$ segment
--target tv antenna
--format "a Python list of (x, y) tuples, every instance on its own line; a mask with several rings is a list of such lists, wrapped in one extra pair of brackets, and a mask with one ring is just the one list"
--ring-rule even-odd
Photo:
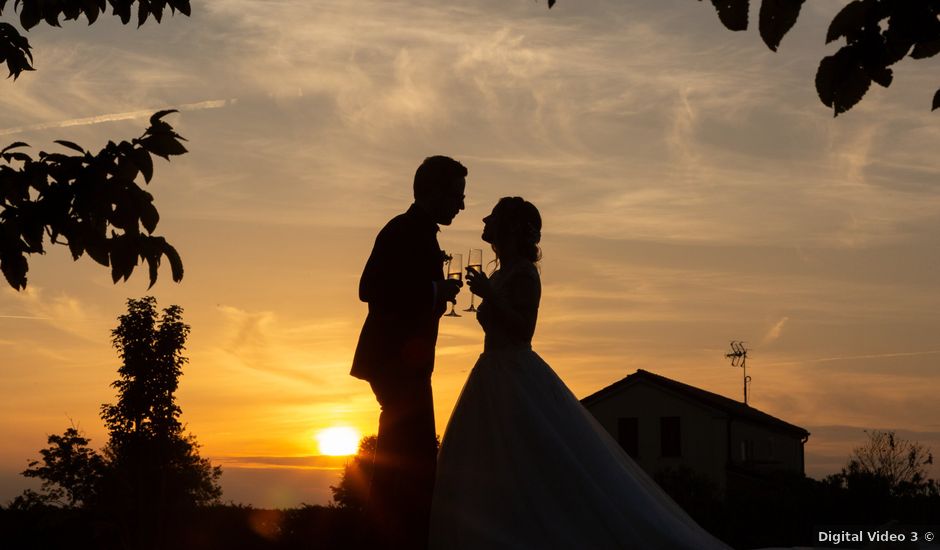
[(751, 381), (751, 377), (746, 374), (746, 370), (747, 348), (743, 345), (746, 343), (742, 341), (731, 341), (730, 345), (732, 351), (726, 354), (726, 358), (731, 358), (731, 367), (741, 367), (743, 370), (743, 378), (744, 400), (746, 406), (748, 403), (748, 386)]

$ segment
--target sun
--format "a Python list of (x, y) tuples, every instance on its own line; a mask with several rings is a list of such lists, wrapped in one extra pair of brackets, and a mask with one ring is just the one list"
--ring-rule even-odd
[(358, 446), (360, 437), (358, 431), (350, 427), (331, 427), (318, 432), (316, 437), (321, 455), (336, 456), (344, 456), (357, 454)]

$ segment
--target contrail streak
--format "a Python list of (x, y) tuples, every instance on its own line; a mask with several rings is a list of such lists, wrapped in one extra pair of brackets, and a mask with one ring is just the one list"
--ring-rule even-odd
[(27, 316), (5, 315), (0, 315), (0, 319), (17, 319), (40, 320), (49, 320), (52, 318), (46, 317)]
[(925, 351), (903, 352), (849, 356), (807, 359), (801, 360), (787, 361), (768, 364), (765, 366), (775, 366), (822, 362), (829, 362), (849, 360), (870, 359), (884, 358), (903, 357), (918, 356), (940, 354), (940, 350), (929, 350)]
[[(120, 113), (114, 113), (54, 122), (42, 123), (4, 129), (0, 129), (0, 136), (11, 135), (31, 131), (98, 124), (108, 122), (148, 117), (160, 109), (149, 109)], [(173, 107), (181, 111), (192, 111), (219, 108), (235, 104), (237, 99), (229, 99), (211, 100), (194, 103), (185, 104)]]

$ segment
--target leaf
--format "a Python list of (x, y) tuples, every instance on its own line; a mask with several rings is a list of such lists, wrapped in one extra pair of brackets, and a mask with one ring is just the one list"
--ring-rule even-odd
[(930, 41), (916, 43), (910, 54), (911, 57), (915, 59), (922, 59), (934, 56), (940, 52), (940, 36)]
[(160, 263), (160, 255), (158, 251), (157, 254), (151, 253), (145, 256), (148, 267), (150, 283), (147, 290), (149, 290), (153, 287), (157, 280), (158, 276), (158, 270)]
[(59, 12), (56, 6), (49, 6), (48, 3), (43, 11), (42, 17), (45, 21), (49, 25), (53, 27), (60, 27), (58, 20)]
[(938, 89), (934, 96), (932, 104), (932, 111), (937, 109), (940, 108), (940, 89)]
[(152, 158), (146, 150), (142, 148), (135, 147), (132, 154), (135, 163), (143, 175), (146, 182), (149, 183), (153, 175), (153, 163)]
[(151, 116), (149, 120), (151, 126), (156, 126), (160, 122), (163, 117), (169, 114), (179, 112), (178, 109), (170, 109), (166, 110), (162, 110), (155, 113)]
[(826, 57), (820, 62), (815, 80), (817, 92), (822, 102), (826, 105), (833, 108), (835, 116), (848, 110), (862, 98), (870, 87), (871, 78), (861, 65), (858, 58), (856, 49), (850, 46), (842, 47), (835, 55)]
[(54, 142), (76, 151), (83, 154), (87, 152), (81, 147), (73, 142), (65, 140), (55, 140)]
[(146, 21), (150, 13), (149, 3), (148, 0), (138, 0), (138, 28), (143, 25)]
[[(191, 16), (191, 9), (190, 0), (169, 0), (170, 6), (175, 9), (187, 16)], [(550, 0), (551, 3), (554, 3), (554, 0)]]
[(556, 1), (557, 0), (548, 0), (548, 8), (551, 9), (554, 5)]
[(182, 280), (184, 271), (181, 259), (175, 248), (168, 243), (164, 242), (163, 250), (169, 261), (170, 261), (171, 267), (172, 278), (174, 282), (179, 282)]
[(95, 235), (85, 243), (85, 250), (94, 261), (105, 267), (109, 266), (110, 264), (107, 246), (107, 242), (103, 237)]
[(15, 152), (3, 154), (3, 156), (9, 163), (10, 159), (25, 162), (33, 160), (29, 155), (21, 152)]
[(797, 20), (804, 0), (762, 0), (759, 17), (759, 32), (765, 43), (772, 51), (776, 51), (783, 37), (793, 26)]
[(748, 20), (749, 0), (712, 0), (712, 3), (716, 9), (720, 20), (729, 30), (736, 31), (746, 30), (748, 25)]
[(843, 8), (833, 19), (830, 23), (827, 33), (826, 42), (827, 44), (841, 37), (846, 37), (848, 41), (852, 41), (854, 36), (862, 31), (862, 29), (867, 24), (870, 14), (873, 14), (873, 4), (868, 0), (855, 0)]
[(112, 279), (115, 284), (122, 277), (124, 281), (128, 280), (137, 264), (137, 254), (134, 247), (135, 243), (130, 235), (126, 235), (115, 236), (110, 239), (110, 256), (112, 271)]
[(175, 134), (165, 133), (158, 133), (146, 137), (140, 140), (140, 144), (152, 153), (167, 159), (172, 155), (180, 155), (186, 153), (187, 149), (174, 138)]
[(140, 214), (140, 220), (148, 234), (152, 234), (156, 227), (159, 221), (159, 214), (155, 206), (151, 203), (141, 205)]
[(30, 1), (21, 3), (20, 18), (21, 26), (28, 31), (39, 23), (42, 18), (38, 2), (34, 1)]
[(83, 0), (82, 6), (82, 10), (87, 18), (89, 25), (92, 25), (97, 19), (100, 11), (98, 3), (96, 0)]
[(28, 270), (28, 263), (25, 255), (18, 251), (16, 252), (9, 252), (0, 256), (0, 270), (10, 285), (16, 290), (21, 290), (26, 288), (27, 282), (26, 274)]
[(110, 0), (113, 10), (113, 14), (118, 15), (122, 22), (125, 26), (130, 20), (131, 16), (131, 6), (134, 0)]
[(78, 260), (84, 252), (84, 247), (82, 243), (76, 236), (74, 232), (68, 239), (68, 245), (69, 249), (74, 261)]
[(77, 2), (65, 2), (62, 8), (64, 16), (66, 20), (76, 20), (82, 12), (82, 6)]
[(872, 80), (881, 86), (887, 88), (893, 80), (893, 73), (892, 69), (885, 67), (879, 67), (874, 70), (869, 69), (868, 73)]
[(15, 142), (11, 144), (0, 150), (0, 154), (6, 153), (9, 150), (15, 148), (27, 146), (26, 147), (30, 146), (27, 143), (23, 142)]
[(133, 182), (140, 170), (132, 158), (123, 155), (118, 157), (116, 171), (114, 172), (116, 177), (128, 182)]

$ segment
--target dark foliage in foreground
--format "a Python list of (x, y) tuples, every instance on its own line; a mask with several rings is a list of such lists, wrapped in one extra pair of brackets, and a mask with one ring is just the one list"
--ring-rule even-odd
[(700, 525), (735, 548), (810, 546), (818, 544), (817, 529), (826, 526), (847, 526), (852, 525), (873, 527), (891, 524), (910, 525), (936, 525), (940, 516), (940, 483), (934, 480), (922, 480), (916, 486), (906, 485), (904, 491), (895, 491), (884, 476), (856, 469), (829, 476), (821, 481), (788, 472), (750, 478), (745, 486), (740, 485), (723, 501), (716, 487), (689, 470), (675, 470), (658, 477), (657, 481)]
[[(193, 435), (185, 432), (175, 394), (186, 358), (182, 353), (190, 327), (182, 321), (182, 308), (171, 306), (158, 313), (154, 297), (128, 300), (128, 312), (119, 317), (119, 325), (112, 333), (114, 346), (122, 360), (118, 378), (112, 385), (117, 391), (117, 402), (101, 406), (101, 415), (110, 436), (101, 453), (92, 449), (88, 440), (73, 426), (63, 434), (48, 436), (49, 447), (39, 451), (42, 459), (31, 461), (24, 475), (42, 480), (42, 492), (27, 491), (12, 502), (11, 511), (24, 516), (22, 530), (32, 525), (51, 536), (70, 537), (73, 531), (102, 548), (118, 548), (138, 550), (175, 548), (168, 537), (188, 525), (189, 520), (207, 506), (218, 504), (221, 498), (220, 469), (199, 455), (199, 446)], [(65, 546), (37, 546), (41, 548), (56, 548)]]
[[(336, 507), (310, 506), (285, 510), (266, 510), (234, 505), (218, 505), (197, 508), (181, 515), (179, 520), (165, 535), (165, 548), (176, 550), (263, 550), (359, 548), (356, 537), (361, 527), (361, 521), (356, 512)], [(122, 548), (120, 539), (115, 532), (103, 529), (100, 520), (93, 512), (81, 509), (41, 506), (28, 509), (0, 509), (0, 533), (4, 533), (3, 548), (11, 550), (54, 550), (58, 549), (81, 550), (118, 550)]]

